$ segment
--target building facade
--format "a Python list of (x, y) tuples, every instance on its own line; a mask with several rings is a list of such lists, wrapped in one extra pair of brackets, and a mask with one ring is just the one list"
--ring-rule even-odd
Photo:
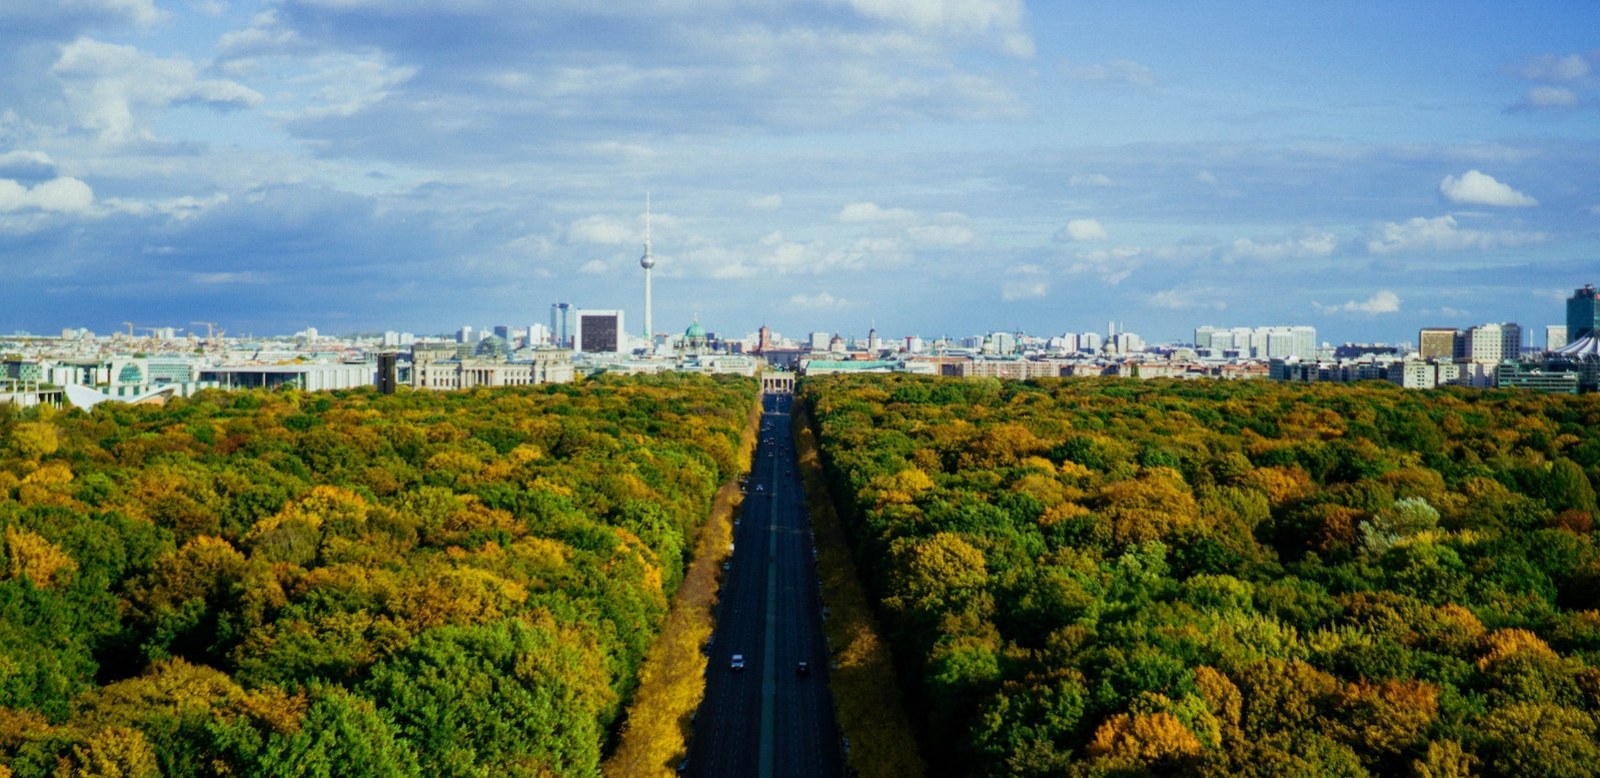
[(1582, 338), (1596, 333), (1600, 326), (1600, 295), (1594, 285), (1590, 284), (1575, 290), (1573, 296), (1567, 300), (1567, 343), (1575, 342)]

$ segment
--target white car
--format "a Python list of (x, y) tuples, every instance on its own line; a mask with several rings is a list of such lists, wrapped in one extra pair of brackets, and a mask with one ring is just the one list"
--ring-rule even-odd
[(732, 654), (730, 664), (730, 669), (737, 671), (745, 669), (745, 660), (743, 654)]
[(759, 491), (764, 491), (764, 485), (760, 484), (757, 484), (756, 489), (756, 491), (761, 492)]

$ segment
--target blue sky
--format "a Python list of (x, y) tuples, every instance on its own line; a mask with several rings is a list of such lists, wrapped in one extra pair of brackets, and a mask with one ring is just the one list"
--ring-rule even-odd
[(818, 330), (932, 337), (1017, 329), (1039, 334), (1104, 329), (1111, 319), (1153, 341), (1187, 340), (1196, 325), (1314, 324), (1324, 341), (1414, 341), (1418, 327), (1514, 320), (1535, 331), (1562, 321), (1564, 296), (1600, 275), (1600, 11), (1592, 2), (1153, 3), (992, 0), (169, 0), (66, 0), (0, 6), (0, 332), (218, 323), (231, 334), (402, 330), (423, 333), (547, 320), (550, 302), (628, 310), (630, 330), (642, 327), (643, 202), (652, 193), (656, 329), (682, 330), (697, 314), (710, 330), (741, 336), (765, 322), (786, 335)]

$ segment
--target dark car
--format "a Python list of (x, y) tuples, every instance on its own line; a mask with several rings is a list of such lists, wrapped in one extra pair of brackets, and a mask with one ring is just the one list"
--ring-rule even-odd
[(809, 675), (810, 671), (809, 663), (806, 661), (801, 661), (797, 664), (796, 671), (797, 676), (804, 676)]
[(730, 670), (743, 670), (745, 667), (745, 659), (743, 654), (733, 654), (731, 658), (730, 665)]

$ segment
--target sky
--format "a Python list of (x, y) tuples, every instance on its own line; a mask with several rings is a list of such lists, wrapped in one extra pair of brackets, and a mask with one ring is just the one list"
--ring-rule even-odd
[(1189, 341), (1196, 326), (1314, 325), (1324, 342), (1415, 342), (1418, 327), (1518, 321), (1538, 346), (1575, 286), (1600, 282), (1600, 9), (1590, 0), (1520, 3), (1474, 0), (1342, 3), (940, 0), (28, 0), (0, 3), (0, 333), (216, 324), (230, 334), (416, 332), (547, 322), (551, 302), (625, 311), (628, 330), (643, 332), (645, 198), (650, 196), (655, 330), (680, 331), (697, 317), (709, 330), (738, 338), (765, 323), (780, 333), (942, 337), (1001, 330), (1046, 335), (1121, 327), (1152, 342)]

